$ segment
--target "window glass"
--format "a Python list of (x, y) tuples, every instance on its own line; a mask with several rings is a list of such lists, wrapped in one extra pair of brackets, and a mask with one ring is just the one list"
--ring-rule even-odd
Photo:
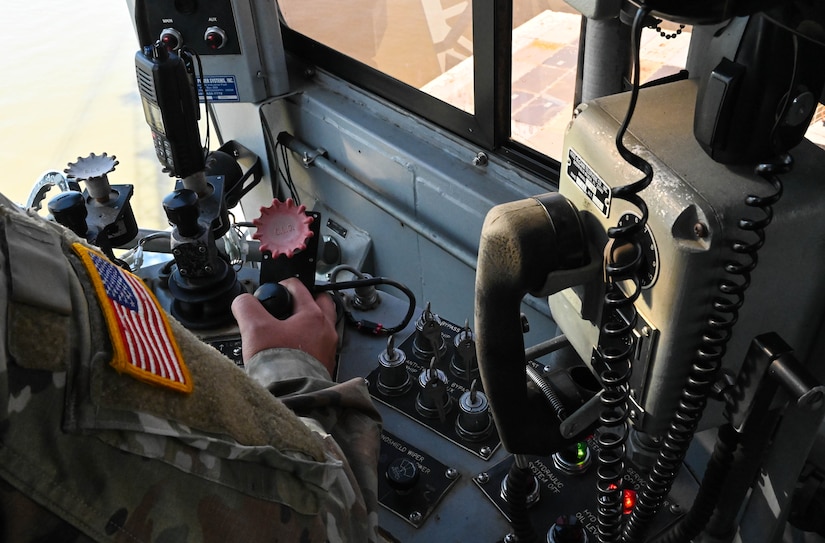
[[(109, 176), (111, 184), (133, 184), (134, 190), (131, 205), (140, 227), (165, 229), (169, 226), (161, 204), (162, 198), (174, 189), (174, 180), (164, 173), (155, 155), (151, 132), (145, 120), (135, 77), (134, 57), (139, 47), (126, 4), (109, 0), (86, 0), (81, 3), (56, 3), (51, 0), (29, 0), (25, 2), (0, 2), (0, 20), (16, 21), (6, 29), (11, 43), (27, 43), (25, 54), (5, 54), (0, 61), (0, 67), (7, 83), (0, 95), (0, 129), (4, 135), (4, 174), (0, 180), (0, 191), (17, 204), (25, 204), (35, 183), (46, 170), (63, 171), (69, 163), (92, 153), (114, 155), (120, 163)], [(96, 47), (88, 48), (80, 57), (72, 47), (66, 47), (66, 29), (79, 36), (95, 36)], [(49, 200), (58, 194), (59, 189), (53, 188), (41, 203), (44, 215)]]
[(473, 109), (472, 34), (472, 2), (468, 0), (361, 0), (344, 3), (337, 0), (280, 0), (279, 5), (287, 26), (308, 37), (472, 114)]
[(571, 117), (575, 93), (578, 47), (581, 22), (580, 14), (562, 2), (553, 2), (554, 9), (529, 9), (538, 3), (530, 0), (518, 0), (514, 3), (511, 108), (511, 138), (557, 160), (561, 154), (561, 145), (565, 127)]
[[(511, 135), (512, 139), (555, 159), (560, 160), (565, 129), (574, 109), (581, 15), (564, 2), (529, 0), (517, 0), (514, 5)], [(665, 22), (658, 28), (645, 28), (642, 37), (641, 66), (640, 78), (642, 83), (677, 73), (684, 68), (689, 44), (690, 28)]]

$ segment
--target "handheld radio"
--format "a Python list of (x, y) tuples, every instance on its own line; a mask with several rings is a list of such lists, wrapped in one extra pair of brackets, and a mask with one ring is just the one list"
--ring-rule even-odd
[(169, 50), (159, 41), (151, 46), (147, 46), (135, 56), (136, 75), (146, 120), (151, 129), (157, 157), (171, 176), (185, 178), (204, 169), (204, 152), (200, 139), (198, 123), (200, 112), (194, 77), (190, 72), (184, 59)]

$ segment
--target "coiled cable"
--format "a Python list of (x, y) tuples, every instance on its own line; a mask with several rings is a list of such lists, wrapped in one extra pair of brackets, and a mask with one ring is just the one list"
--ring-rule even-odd
[[(601, 427), (596, 438), (598, 449), (597, 487), (598, 493), (597, 515), (598, 521), (598, 539), (600, 543), (614, 543), (620, 540), (622, 533), (624, 459), (628, 432), (628, 401), (632, 354), (635, 348), (635, 341), (632, 332), (637, 321), (634, 303), (641, 293), (641, 280), (638, 274), (643, 252), (638, 238), (645, 228), (648, 216), (648, 209), (644, 201), (638, 194), (652, 182), (653, 170), (649, 163), (626, 148), (623, 140), (638, 100), (640, 72), (640, 41), (644, 21), (650, 10), (643, 6), (636, 11), (632, 28), (633, 79), (630, 100), (626, 116), (616, 136), (616, 148), (623, 159), (644, 174), (637, 182), (612, 189), (613, 197), (628, 202), (639, 210), (641, 218), (637, 221), (607, 229), (609, 240), (605, 253), (606, 292), (604, 298), (604, 313), (597, 350), (602, 366), (599, 376), (604, 390), (601, 397), (602, 409), (600, 420)], [(620, 282), (630, 285), (628, 295), (620, 288)]]
[(692, 507), (688, 513), (678, 521), (666, 532), (651, 543), (673, 543), (690, 541), (694, 538), (704, 529), (712, 515), (724, 488), (726, 479), (734, 459), (734, 454), (739, 443), (739, 435), (731, 424), (724, 424), (719, 430), (716, 443)]
[[(793, 166), (793, 157), (781, 150), (775, 150), (777, 159), (757, 165), (754, 172), (772, 185), (774, 191), (767, 196), (748, 195), (744, 202), (746, 206), (760, 211), (763, 215), (760, 219), (741, 218), (736, 225), (740, 230), (755, 236), (754, 241), (734, 240), (729, 248), (742, 260), (729, 260), (722, 266), (727, 275), (718, 282), (718, 294), (712, 301), (713, 312), (707, 320), (701, 343), (669, 428), (665, 435), (655, 463), (648, 477), (647, 483), (637, 495), (637, 502), (625, 527), (624, 538), (626, 542), (641, 541), (671, 488), (704, 411), (713, 383), (717, 380), (727, 346), (745, 300), (745, 293), (751, 283), (751, 274), (758, 264), (758, 252), (765, 243), (765, 230), (773, 219), (773, 206), (781, 199), (783, 186), (779, 175), (789, 172)], [(668, 537), (668, 543), (687, 542), (697, 535), (703, 528), (712, 513), (705, 510), (690, 515), (690, 525)], [(793, 36), (795, 53), (793, 73), (788, 93), (771, 133), (771, 142), (775, 141), (773, 135), (791, 105), (790, 97), (796, 85), (797, 74), (798, 40)]]

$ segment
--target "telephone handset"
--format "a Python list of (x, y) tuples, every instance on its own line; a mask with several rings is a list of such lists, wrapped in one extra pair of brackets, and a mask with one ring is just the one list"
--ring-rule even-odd
[(510, 453), (548, 455), (577, 440), (562, 438), (557, 416), (543, 396), (529, 393), (527, 385), (527, 365), (520, 313), (521, 300), (527, 294), (546, 296), (581, 282), (583, 275), (589, 276), (601, 264), (590, 258), (585, 230), (576, 207), (559, 193), (550, 193), (496, 206), (488, 212), (481, 233), (475, 291), (475, 323), (477, 331), (477, 354), (480, 373), (502, 444)]

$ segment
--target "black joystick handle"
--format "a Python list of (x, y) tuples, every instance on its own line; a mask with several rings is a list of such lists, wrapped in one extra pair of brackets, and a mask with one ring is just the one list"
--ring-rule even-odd
[(278, 283), (263, 283), (255, 290), (254, 295), (271, 315), (277, 319), (284, 320), (292, 314), (293, 306), (292, 296), (286, 287)]
[(73, 231), (78, 236), (85, 237), (88, 229), (87, 220), (88, 212), (85, 199), (82, 193), (75, 191), (67, 191), (59, 194), (50, 200), (48, 204), (48, 210), (57, 222)]
[(169, 221), (172, 225), (176, 226), (181, 236), (188, 238), (192, 238), (196, 237), (200, 234), (201, 228), (198, 220), (200, 216), (200, 212), (197, 193), (188, 189), (178, 189), (165, 197), (162, 203), (165, 212)]

